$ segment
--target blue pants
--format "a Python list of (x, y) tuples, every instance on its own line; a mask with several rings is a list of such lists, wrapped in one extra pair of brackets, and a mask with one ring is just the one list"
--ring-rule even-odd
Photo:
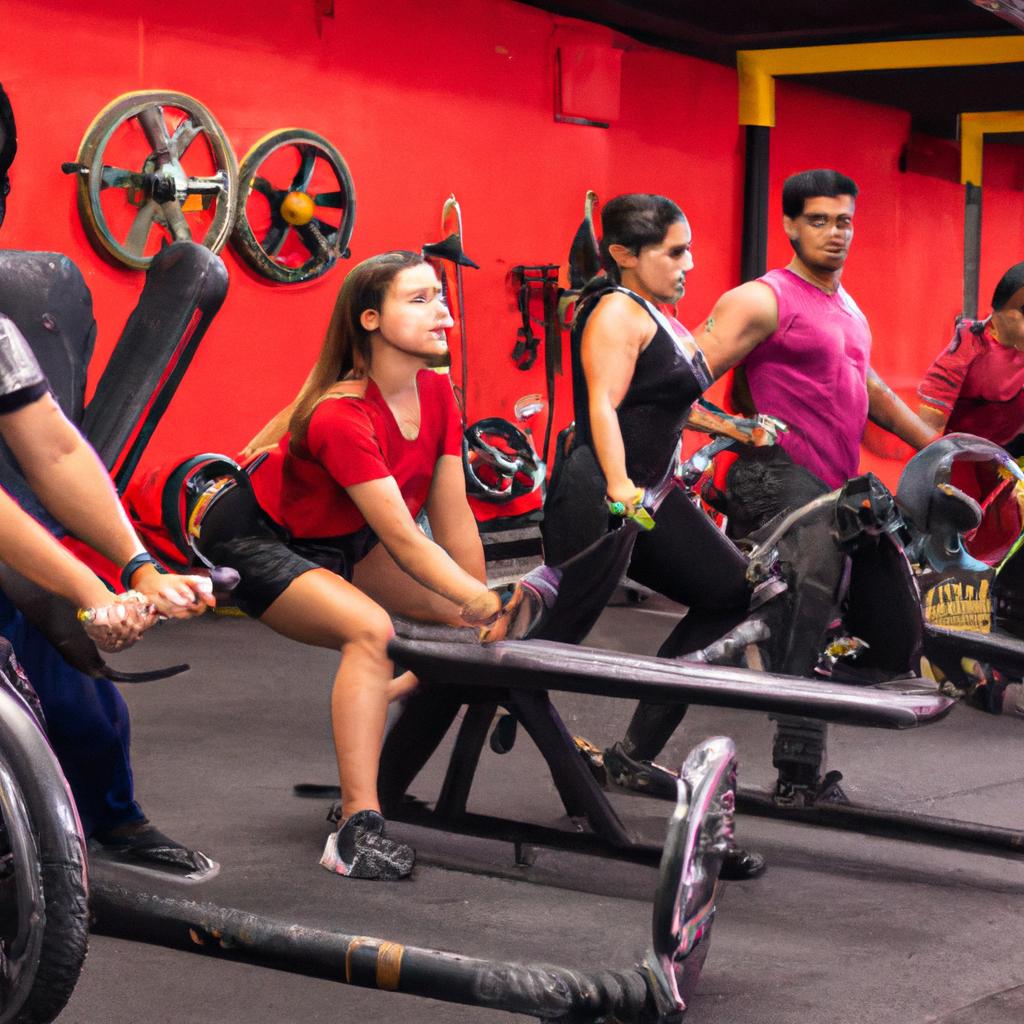
[(141, 820), (144, 816), (134, 797), (132, 772), (129, 758), (130, 726), (128, 707), (114, 684), (106, 678), (94, 679), (69, 666), (44, 636), (0, 593), (0, 632), (10, 640), (20, 663), (39, 696), (46, 717), (48, 737), (70, 786), (87, 838), (94, 832)]

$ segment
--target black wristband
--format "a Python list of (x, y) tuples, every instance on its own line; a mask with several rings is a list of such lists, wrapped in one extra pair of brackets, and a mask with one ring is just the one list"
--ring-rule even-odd
[(131, 583), (131, 579), (137, 569), (144, 565), (149, 564), (153, 565), (158, 572), (165, 573), (168, 571), (148, 552), (143, 551), (133, 556), (120, 572), (120, 579), (122, 586), (125, 591), (132, 589)]

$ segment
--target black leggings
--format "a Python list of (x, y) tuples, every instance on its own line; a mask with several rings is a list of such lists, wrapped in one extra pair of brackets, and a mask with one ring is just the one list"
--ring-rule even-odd
[[(685, 605), (690, 609), (659, 648), (658, 657), (673, 658), (705, 647), (739, 624), (747, 616), (750, 592), (746, 577), (747, 558), (681, 490), (675, 487), (658, 510), (655, 529), (638, 537), (628, 571), (629, 578)], [(659, 754), (686, 714), (687, 705), (639, 701), (622, 744), (629, 757), (650, 761)]]
[[(629, 578), (688, 607), (688, 612), (657, 651), (660, 657), (675, 657), (705, 647), (745, 619), (751, 591), (746, 579), (747, 559), (682, 489), (673, 487), (655, 514), (656, 529), (638, 535), (627, 571)], [(614, 526), (605, 507), (605, 481), (591, 448), (580, 444), (570, 453), (552, 481), (544, 519), (545, 562), (557, 566), (588, 546)], [(624, 742), (630, 756), (651, 759), (658, 754), (685, 715), (686, 705), (639, 703)]]

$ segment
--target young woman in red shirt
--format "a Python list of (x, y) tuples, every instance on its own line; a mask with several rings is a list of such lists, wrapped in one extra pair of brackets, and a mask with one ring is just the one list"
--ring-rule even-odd
[[(341, 875), (394, 880), (411, 872), (414, 850), (386, 836), (377, 796), (377, 772), (388, 704), (417, 685), (408, 671), (396, 677), (385, 647), (393, 632), (390, 613), (435, 623), (481, 625), (492, 621), (500, 611), (500, 597), (486, 587), (483, 550), (465, 494), (460, 421), (449, 379), (427, 368), (447, 351), (445, 330), (453, 325), (434, 270), (418, 254), (392, 251), (365, 261), (350, 271), (339, 294), (321, 354), (295, 402), (258, 435), (248, 450), (278, 441), (250, 470), (251, 490), (236, 484), (219, 493), (202, 520), (199, 545), (208, 560), (237, 569), (242, 579), (235, 593), (240, 608), (280, 633), (301, 642), (342, 651), (330, 704), (342, 795), (341, 828), (329, 838), (320, 864)], [(433, 541), (414, 522), (422, 508), (428, 513)]]

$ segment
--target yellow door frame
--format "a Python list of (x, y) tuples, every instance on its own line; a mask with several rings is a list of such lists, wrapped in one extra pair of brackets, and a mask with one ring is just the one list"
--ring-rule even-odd
[(773, 127), (775, 123), (775, 79), (779, 76), (884, 70), (940, 68), (1015, 63), (1024, 63), (1024, 34), (987, 37), (971, 37), (829, 45), (737, 51), (737, 66), (739, 77), (739, 124)]
[[(767, 236), (767, 194), (769, 129), (775, 126), (775, 78), (782, 76), (887, 70), (905, 70), (1024, 63), (1024, 35), (1010, 35), (879, 42), (737, 51), (737, 67), (739, 82), (739, 124), (746, 126), (746, 157), (741, 277), (746, 280), (764, 273)], [(966, 187), (964, 294), (964, 313), (970, 314), (977, 301), (977, 273), (980, 248), (980, 194), (983, 140), (985, 134), (1023, 130), (1024, 112), (961, 114), (961, 179)]]
[(972, 184), (980, 187), (982, 183), (982, 160), (985, 135), (1005, 133), (1024, 133), (1024, 109), (1015, 111), (979, 112), (961, 113), (959, 119), (959, 131), (961, 151), (961, 184)]

